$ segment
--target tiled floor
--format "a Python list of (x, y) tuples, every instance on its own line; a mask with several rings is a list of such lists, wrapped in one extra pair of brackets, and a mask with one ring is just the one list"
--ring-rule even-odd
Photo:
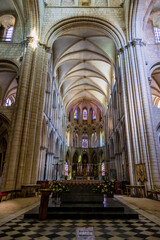
[(49, 220), (41, 221), (30, 219), (23, 219), (23, 215), (9, 222), (4, 225), (0, 226), (0, 239), (7, 240), (14, 239), (27, 240), (31, 239), (44, 240), (50, 239), (59, 240), (76, 240), (76, 227), (93, 227), (94, 230), (95, 240), (101, 240), (108, 239), (113, 240), (130, 239), (135, 240), (141, 239), (156, 240), (160, 239), (160, 226), (152, 222), (146, 218), (140, 215), (139, 220), (78, 220), (70, 220), (72, 219), (64, 220)]

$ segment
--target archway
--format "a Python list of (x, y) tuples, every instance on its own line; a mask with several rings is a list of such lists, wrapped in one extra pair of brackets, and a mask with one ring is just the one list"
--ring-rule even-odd
[(17, 90), (18, 84), (18, 77), (17, 79), (18, 73), (18, 68), (14, 63), (10, 61), (0, 60), (0, 105), (2, 105), (8, 107), (14, 104), (16, 99)]
[[(46, 40), (47, 45), (52, 47), (53, 51), (52, 57), (53, 67), (53, 71), (55, 82), (62, 99), (69, 121), (72, 120), (77, 124), (86, 125), (92, 124), (96, 125), (96, 121), (100, 122), (105, 111), (106, 105), (110, 97), (111, 90), (115, 83), (116, 53), (116, 49), (121, 47), (121, 43), (124, 42), (123, 34), (121, 30), (116, 28), (109, 22), (99, 19), (93, 19), (89, 17), (75, 18), (65, 19), (51, 28), (46, 37), (47, 41)], [(98, 152), (98, 147), (101, 147), (105, 144), (102, 136), (100, 144), (100, 138), (99, 127), (94, 128), (91, 145), (91, 135), (86, 126), (83, 132), (76, 136), (76, 132), (72, 132), (70, 141), (67, 133), (67, 146), (73, 148), (82, 147), (82, 150), (87, 152), (90, 154), (88, 150), (91, 146), (96, 149), (92, 164), (92, 175), (96, 178), (98, 178), (98, 164), (97, 160)], [(81, 174), (86, 177), (89, 172), (89, 159), (88, 155), (82, 154), (82, 169)], [(78, 172), (78, 154), (75, 153), (73, 157), (73, 165), (72, 170), (73, 178), (77, 176)], [(79, 144), (77, 144), (77, 139), (79, 140)], [(78, 114), (74, 111), (77, 109)], [(66, 125), (68, 127), (68, 121)]]
[(154, 65), (151, 70), (152, 70), (151, 79), (151, 91), (153, 104), (159, 108), (160, 108), (160, 63), (158, 63)]
[(82, 174), (84, 177), (88, 176), (89, 172), (88, 158), (88, 154), (85, 152), (84, 154), (83, 152), (82, 159)]
[(91, 156), (91, 176), (93, 176), (96, 180), (98, 177), (98, 171), (99, 173), (98, 169), (99, 171), (98, 166), (97, 155), (96, 151), (93, 151), (92, 155)]
[(74, 179), (77, 175), (77, 171), (78, 159), (78, 154), (76, 151), (73, 156), (72, 169), (72, 176)]
[(99, 179), (101, 179), (105, 177), (105, 167), (104, 158), (104, 154), (102, 150), (101, 149), (99, 156)]
[(70, 179), (71, 178), (71, 174), (70, 165), (71, 167), (70, 160), (70, 155), (69, 151), (67, 151), (65, 160), (65, 164), (64, 169), (65, 167), (64, 172), (65, 179)]
[(1, 189), (1, 184), (3, 172), (4, 168), (5, 160), (7, 149), (8, 139), (9, 123), (4, 117), (0, 115), (0, 187)]

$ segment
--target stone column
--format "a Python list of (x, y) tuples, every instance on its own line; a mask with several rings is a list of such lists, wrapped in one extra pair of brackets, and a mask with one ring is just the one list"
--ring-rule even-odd
[(26, 180), (25, 179), (26, 175), (28, 177), (30, 174), (32, 166), (32, 163), (30, 164), (31, 159), (29, 158), (31, 157), (27, 158), (27, 154), (31, 151), (34, 146), (34, 143), (33, 138), (29, 138), (29, 137), (32, 133), (33, 127), (32, 129), (33, 114), (36, 110), (35, 106), (34, 108), (35, 101), (37, 100), (38, 102), (38, 98), (35, 100), (34, 99), (36, 94), (36, 98), (37, 97), (35, 89), (36, 83), (36, 77), (38, 68), (37, 66), (38, 64), (37, 63), (40, 56), (40, 50), (38, 46), (34, 53), (32, 65), (32, 71), (30, 77), (30, 85), (27, 102), (26, 113), (24, 121), (24, 125), (23, 136), (22, 141), (20, 158), (20, 162), (18, 170), (17, 183), (18, 188), (21, 187), (22, 181), (24, 185), (25, 184), (29, 184), (30, 182)]
[[(35, 147), (33, 149), (32, 161), (33, 161), (32, 167), (32, 171), (30, 181), (30, 183), (35, 183), (37, 180), (38, 169), (39, 159), (39, 153), (41, 137), (42, 125), (42, 118), (44, 102), (44, 93), (45, 89), (44, 88), (46, 79), (47, 79), (48, 62), (48, 58), (50, 57), (51, 52), (51, 48), (50, 48), (46, 46), (41, 46), (41, 67), (41, 71), (39, 71), (39, 78), (38, 78), (37, 76), (37, 83), (36, 85), (37, 89), (37, 93), (39, 101), (37, 101), (36, 110), (36, 116), (37, 116), (34, 123), (34, 129), (35, 133), (34, 138)], [(41, 81), (42, 82), (39, 82), (39, 79), (40, 77)], [(35, 97), (36, 99), (36, 94)]]
[(34, 128), (37, 121), (36, 117), (37, 117), (36, 113), (38, 110), (37, 104), (39, 101), (39, 96), (37, 92), (36, 88), (41, 86), (41, 76), (37, 75), (41, 73), (40, 64), (43, 60), (41, 57), (41, 46), (38, 46), (36, 50), (35, 51), (34, 58), (32, 64), (32, 72), (30, 76), (30, 87), (28, 95), (26, 112), (24, 126), (22, 142), (20, 158), (20, 163), (18, 169), (17, 184), (18, 188), (21, 187), (22, 182), (24, 183), (22, 184), (27, 184), (31, 183), (30, 181), (30, 177), (32, 169), (32, 164), (33, 162), (32, 157), (34, 150), (33, 150), (35, 147), (35, 143), (34, 139), (35, 137), (35, 133)]
[(123, 100), (124, 104), (125, 120), (126, 131), (128, 151), (129, 162), (130, 172), (130, 180), (131, 184), (137, 184), (135, 166), (135, 164), (141, 163), (145, 163), (147, 172), (148, 182), (149, 187), (153, 186), (153, 181), (155, 185), (158, 182), (158, 174), (157, 161), (155, 152), (156, 152), (153, 137), (151, 113), (150, 105), (148, 97), (148, 82), (145, 71), (146, 71), (144, 62), (143, 51), (143, 45), (140, 39), (135, 39), (126, 46), (120, 50), (120, 62), (122, 82)]
[(28, 133), (28, 129), (25, 128), (27, 120), (28, 121), (29, 121), (28, 116), (29, 118), (29, 113), (30, 109), (27, 105), (29, 94), (30, 89), (32, 84), (30, 81), (30, 77), (32, 66), (34, 53), (34, 49), (32, 45), (32, 43), (34, 39), (33, 37), (28, 37), (27, 42), (28, 43), (26, 47), (21, 68), (20, 75), (19, 84), (17, 94), (15, 110), (14, 119), (11, 127), (10, 144), (9, 142), (6, 158), (6, 163), (3, 175), (2, 186), (2, 190), (9, 190), (16, 189), (20, 188), (20, 185), (16, 183), (18, 181), (17, 177), (17, 173), (18, 171), (22, 171), (23, 167), (23, 159), (21, 162), (20, 156), (24, 153), (26, 146), (25, 144), (22, 144), (22, 140), (25, 140), (23, 141), (24, 143)]
[[(145, 163), (148, 177), (148, 187), (152, 187), (154, 183), (159, 185), (160, 181), (160, 169), (158, 169), (158, 157), (156, 154), (156, 145), (154, 135), (152, 113), (152, 102), (150, 98), (148, 98), (149, 93), (150, 91), (145, 66), (144, 49), (144, 45), (141, 40), (142, 39), (134, 39), (132, 45), (133, 43), (133, 51), (136, 57), (137, 64), (136, 67), (138, 78), (137, 78), (139, 86), (139, 90), (141, 91), (141, 98), (139, 98), (141, 104), (142, 103), (143, 104), (140, 109), (142, 114), (142, 122), (140, 127), (141, 131), (141, 135), (140, 137), (142, 141), (143, 139), (143, 155), (141, 161), (141, 163)], [(144, 136), (144, 138), (141, 137)]]

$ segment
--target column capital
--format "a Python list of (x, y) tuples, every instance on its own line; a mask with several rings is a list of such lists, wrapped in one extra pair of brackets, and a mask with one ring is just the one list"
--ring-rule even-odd
[(27, 43), (33, 43), (35, 39), (33, 36), (27, 36), (26, 39), (27, 39)]
[(47, 53), (51, 54), (52, 52), (52, 48), (48, 46), (45, 45), (45, 49), (46, 53)]
[(134, 38), (131, 42), (132, 45), (134, 46), (138, 45), (141, 46), (145, 45), (145, 43), (141, 41), (143, 40), (140, 38)]
[(137, 45), (142, 46), (146, 45), (143, 41), (142, 43), (142, 39), (138, 38), (133, 39), (132, 41), (128, 41), (128, 43), (117, 50), (117, 55), (122, 55), (120, 54), (124, 53), (125, 49), (128, 49), (129, 48)]
[(39, 45), (44, 47), (44, 48), (46, 52), (46, 53), (50, 53), (51, 55), (52, 51), (52, 48), (43, 43), (39, 42)]
[(124, 51), (124, 47), (122, 47), (117, 50), (117, 55), (121, 55)]

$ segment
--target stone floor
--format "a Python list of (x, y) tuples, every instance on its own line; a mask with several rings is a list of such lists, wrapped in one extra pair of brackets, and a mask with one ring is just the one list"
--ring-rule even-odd
[[(49, 239), (60, 240), (76, 240), (76, 229), (79, 227), (85, 227), (83, 228), (93, 227), (94, 235), (96, 240), (101, 240), (108, 239), (113, 240), (130, 239), (135, 240), (141, 239), (156, 240), (160, 239), (160, 220), (158, 216), (152, 215), (155, 214), (155, 209), (157, 208), (157, 214), (160, 210), (160, 201), (144, 199), (131, 198), (123, 196), (116, 196), (117, 198), (131, 206), (138, 211), (140, 215), (138, 220), (97, 220), (93, 219), (89, 220), (74, 220), (70, 219), (64, 220), (48, 220), (42, 221), (31, 219), (23, 219), (24, 212), (30, 209), (34, 206), (38, 204), (38, 198), (22, 199), (17, 199), (0, 203), (0, 213), (2, 217), (2, 211), (5, 211), (5, 217), (8, 212), (8, 222), (6, 217), (0, 219), (0, 239), (5, 240), (16, 239), (25, 240), (30, 239), (45, 240)], [(11, 206), (15, 201), (14, 213), (9, 211), (13, 210)], [(33, 204), (31, 205), (32, 200)], [(6, 205), (6, 208), (3, 206)]]
[(160, 218), (160, 201), (148, 199), (146, 198), (136, 198), (124, 196), (118, 196), (118, 199), (121, 200), (125, 201), (127, 204), (131, 204), (138, 208), (143, 210)]

